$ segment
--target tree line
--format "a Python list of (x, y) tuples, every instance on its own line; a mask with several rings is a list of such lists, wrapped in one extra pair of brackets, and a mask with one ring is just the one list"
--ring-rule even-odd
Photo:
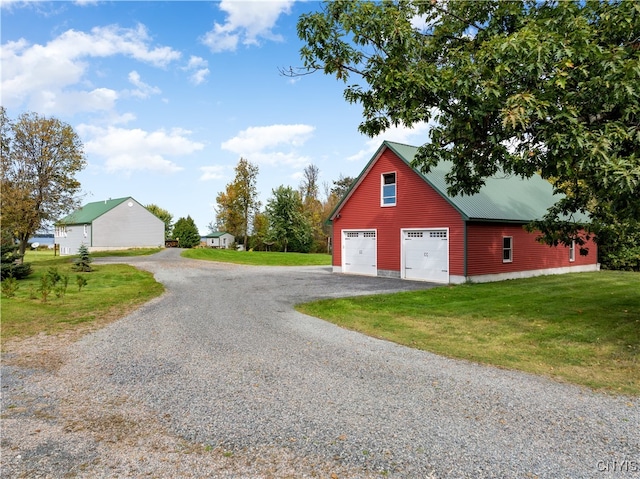
[[(345, 101), (361, 105), (363, 112), (359, 131), (373, 137), (392, 127), (431, 123), (428, 140), (420, 147), (413, 166), (425, 174), (440, 161), (449, 161), (453, 166), (447, 177), (449, 194), (477, 194), (491, 175), (510, 174), (526, 178), (539, 174), (552, 184), (560, 199), (540, 218), (529, 225), (547, 245), (584, 245), (587, 238), (595, 237), (602, 267), (640, 270), (640, 3), (631, 1), (484, 1), (458, 0), (379, 2), (354, 0), (324, 3), (318, 11), (301, 15), (297, 23), (302, 67), (281, 71), (289, 75), (307, 75), (318, 70), (345, 83)], [(80, 186), (73, 175), (86, 164), (81, 144), (70, 126), (29, 113), (9, 123), (2, 108), (2, 228), (20, 241), (22, 253), (31, 232), (75, 207)], [(247, 248), (324, 252), (328, 230), (323, 221), (341, 196), (326, 186), (324, 199), (318, 194), (317, 167), (308, 165), (300, 188), (279, 186), (262, 209), (255, 190), (256, 166), (241, 158), (234, 179), (218, 196), (216, 218), (210, 229), (229, 231)], [(191, 227), (193, 220), (181, 217), (171, 232), (176, 237), (187, 238), (181, 228)], [(578, 220), (587, 212), (589, 222)]]
[(257, 181), (259, 167), (241, 157), (235, 168), (235, 177), (216, 198), (216, 219), (208, 226), (211, 231), (225, 231), (235, 236), (238, 244), (242, 244), (244, 249), (304, 252), (329, 252), (331, 232), (325, 220), (353, 182), (353, 178), (341, 176), (338, 180), (333, 181), (333, 185), (323, 184), (324, 196), (321, 197), (319, 180), (320, 170), (316, 165), (310, 164), (305, 167), (300, 185), (296, 190), (290, 186), (281, 185), (274, 189), (264, 208), (258, 198)]
[[(316, 165), (310, 164), (304, 168), (303, 177), (297, 189), (290, 186), (281, 185), (274, 189), (264, 208), (258, 198), (257, 181), (260, 167), (241, 157), (235, 168), (235, 178), (216, 196), (215, 219), (208, 224), (209, 233), (225, 232), (234, 236), (236, 245), (242, 245), (245, 250), (297, 252), (330, 252), (331, 228), (326, 222), (331, 212), (350, 188), (355, 178), (342, 175), (330, 185), (325, 182), (322, 186), (323, 192), (321, 196), (319, 179), (320, 171)], [(180, 247), (192, 248), (200, 244), (200, 235), (192, 217), (180, 218), (174, 223), (170, 212), (155, 204), (147, 204), (146, 208), (165, 223), (165, 238), (178, 241)]]

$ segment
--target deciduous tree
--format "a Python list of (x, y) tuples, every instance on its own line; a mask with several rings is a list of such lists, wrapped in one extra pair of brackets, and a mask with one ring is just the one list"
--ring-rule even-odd
[(74, 176), (86, 166), (82, 143), (72, 127), (55, 118), (46, 118), (34, 113), (24, 113), (15, 121), (8, 120), (4, 107), (0, 107), (1, 157), (1, 175), (2, 227), (10, 231), (14, 238), (18, 239), (20, 255), (24, 255), (28, 239), (37, 231), (49, 225), (79, 205), (78, 194), (82, 185)]
[(334, 195), (339, 202), (346, 194), (355, 180), (354, 178), (349, 176), (345, 176), (341, 173), (338, 179), (333, 181), (333, 186), (330, 190), (331, 194)]
[[(451, 160), (453, 167), (447, 178), (451, 195), (477, 193), (487, 177), (497, 174), (515, 174), (526, 178), (538, 174), (552, 182), (558, 192), (567, 194), (549, 210), (546, 217), (532, 226), (542, 229), (545, 241), (552, 244), (581, 241), (581, 228), (590, 226), (596, 233), (609, 225), (638, 220), (640, 210), (640, 3), (631, 1), (424, 1), (390, 2), (346, 1), (326, 2), (322, 11), (301, 16), (298, 22), (298, 34), (305, 44), (301, 50), (304, 66), (302, 73), (321, 71), (347, 83), (345, 100), (362, 105), (364, 118), (359, 130), (374, 137), (393, 125), (411, 126), (424, 121), (434, 125), (415, 159), (417, 166), (426, 172), (440, 161)], [(575, 213), (590, 212), (591, 226), (574, 220)]]
[(235, 168), (236, 175), (233, 182), (228, 184), (225, 191), (218, 194), (216, 199), (217, 205), (217, 223), (224, 226), (224, 230), (238, 237), (243, 237), (243, 243), (246, 250), (249, 231), (253, 216), (260, 208), (257, 189), (257, 176), (260, 168), (242, 157)]
[(319, 178), (320, 170), (315, 164), (310, 164), (305, 167), (299, 189), (303, 205), (303, 212), (306, 217), (312, 232), (313, 239), (310, 252), (319, 252), (326, 251), (326, 237), (324, 223), (326, 219), (323, 214), (323, 205), (319, 198)]
[(269, 235), (269, 222), (268, 217), (265, 213), (257, 212), (253, 218), (252, 232), (250, 246), (252, 249), (261, 251), (270, 249), (273, 243), (273, 242)]
[(216, 218), (214, 231), (219, 230), (225, 231), (237, 237), (241, 236), (243, 220), (238, 205), (237, 194), (234, 182), (226, 185), (225, 191), (218, 193), (216, 200)]
[(285, 252), (289, 251), (308, 252), (311, 246), (312, 240), (312, 235), (311, 228), (306, 217), (303, 213), (303, 204), (299, 192), (288, 186), (280, 186), (272, 192), (273, 196), (267, 201), (266, 211), (269, 219), (270, 233), (271, 237), (280, 244)]

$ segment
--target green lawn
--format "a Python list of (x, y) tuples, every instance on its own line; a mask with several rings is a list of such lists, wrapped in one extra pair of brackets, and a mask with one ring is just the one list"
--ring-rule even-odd
[(199, 249), (189, 249), (183, 252), (182, 256), (193, 259), (234, 263), (238, 264), (272, 266), (300, 266), (331, 265), (331, 255), (327, 254), (315, 254), (272, 252), (244, 251), (238, 251), (227, 249), (197, 248)]
[[(640, 395), (640, 274), (634, 273), (604, 271), (597, 273), (551, 276), (495, 283), (446, 286), (424, 291), (320, 301), (297, 306), (298, 310), (363, 333), (452, 357), (535, 373), (601, 390), (634, 395)], [(71, 272), (72, 257), (54, 257), (51, 251), (29, 251), (24, 259), (33, 265), (34, 274), (21, 282), (14, 298), (3, 297), (1, 303), (1, 339), (64, 331), (80, 325), (102, 324), (122, 316), (162, 293), (164, 289), (150, 274), (127, 265), (94, 265), (95, 271), (88, 273)], [(229, 250), (196, 249), (183, 252), (190, 258), (258, 265), (330, 265), (330, 256), (290, 253), (238, 252)], [(42, 273), (53, 267), (61, 274), (69, 276), (69, 285), (64, 297), (59, 298), (52, 292), (44, 303), (38, 290)], [(136, 255), (153, 253), (158, 250), (133, 250), (125, 252), (100, 253), (100, 255)], [(79, 293), (76, 281), (78, 273), (89, 283)]]
[[(71, 270), (72, 263), (74, 256), (53, 256), (53, 251), (27, 251), (24, 261), (32, 264), (33, 273), (27, 278), (18, 282), (19, 287), (14, 298), (8, 298), (3, 295), (1, 303), (1, 336), (3, 340), (13, 337), (25, 337), (40, 333), (54, 333), (96, 323), (103, 324), (111, 320), (119, 318), (153, 298), (163, 293), (164, 287), (155, 281), (152, 274), (127, 265), (92, 265), (94, 271), (86, 273), (78, 273)], [(39, 290), (42, 274), (51, 268), (56, 268), (61, 275), (69, 275), (69, 281), (67, 290), (63, 297), (57, 297), (52, 290), (46, 302), (42, 302), (42, 296)], [(108, 253), (112, 255), (131, 255), (150, 254), (159, 250), (132, 250)], [(87, 284), (80, 292), (75, 278), (79, 275), (87, 280)], [(92, 253), (92, 257), (108, 255), (106, 253)]]
[(640, 273), (603, 271), (603, 272), (552, 276), (484, 284), (469, 284), (436, 288), (431, 290), (405, 293), (318, 301), (297, 306), (299, 311), (330, 321), (341, 326), (412, 347), (448, 356), (539, 374), (601, 390), (634, 395), (640, 394)]

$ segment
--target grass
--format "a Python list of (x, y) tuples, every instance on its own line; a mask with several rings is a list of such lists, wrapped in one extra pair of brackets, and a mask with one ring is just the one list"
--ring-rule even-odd
[(443, 287), (422, 291), (341, 299), (323, 300), (296, 306), (299, 311), (327, 320), (343, 327), (412, 347), (451, 357), (534, 373), (600, 390), (632, 395), (640, 395), (640, 273), (604, 272), (552, 276), (485, 284), (470, 284)]
[[(0, 334), (3, 340), (16, 337), (25, 337), (41, 333), (51, 334), (100, 323), (101, 324), (121, 317), (151, 299), (163, 293), (164, 287), (155, 281), (152, 274), (127, 265), (92, 265), (94, 271), (86, 273), (78, 273), (71, 270), (72, 263), (75, 256), (53, 256), (53, 251), (27, 251), (24, 262), (31, 263), (33, 272), (29, 277), (19, 281), (19, 288), (14, 298), (3, 297), (1, 304), (1, 323)], [(69, 284), (65, 295), (59, 299), (52, 291), (44, 303), (38, 290), (42, 274), (52, 268), (56, 268), (60, 274), (69, 276)], [(111, 255), (132, 255), (149, 254), (159, 250), (131, 250), (107, 253), (91, 253), (92, 257)], [(87, 284), (79, 292), (76, 280), (78, 274), (87, 280)]]
[(227, 249), (197, 248), (199, 249), (190, 249), (183, 252), (182, 256), (193, 259), (250, 265), (273, 266), (308, 266), (325, 265), (329, 266), (331, 263), (331, 255), (327, 254), (316, 254), (294, 253), (246, 251), (238, 251)]
[[(640, 396), (640, 273), (604, 272), (551, 276), (495, 283), (449, 286), (415, 292), (318, 301), (296, 306), (299, 311), (322, 318), (344, 327), (413, 347), (452, 357), (539, 374), (600, 390)], [(163, 286), (155, 281), (152, 275), (127, 265), (94, 265), (95, 272), (78, 273), (71, 271), (73, 257), (54, 257), (51, 251), (29, 251), (24, 259), (33, 266), (33, 275), (20, 281), (16, 297), (1, 300), (1, 336), (3, 340), (43, 333), (51, 334), (80, 327), (101, 324), (120, 317), (163, 292)], [(184, 255), (191, 258), (247, 264), (293, 266), (330, 264), (330, 256), (322, 254), (244, 252), (210, 249), (187, 250)], [(63, 299), (51, 294), (45, 303), (37, 291), (42, 274), (52, 267), (69, 276), (69, 286)], [(114, 255), (127, 256), (155, 253), (155, 249), (92, 253), (93, 257)], [(87, 279), (88, 283), (79, 293), (75, 280), (78, 274)]]

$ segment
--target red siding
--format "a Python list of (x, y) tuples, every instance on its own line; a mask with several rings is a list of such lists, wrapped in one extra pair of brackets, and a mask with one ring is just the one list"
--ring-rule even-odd
[[(487, 223), (480, 224), (470, 223), (467, 230), (468, 276), (503, 273), (573, 266), (591, 265), (597, 263), (597, 246), (591, 241), (586, 245), (589, 249), (589, 253), (586, 257), (579, 254), (579, 249), (576, 245), (575, 261), (569, 262), (569, 248), (561, 246), (553, 247), (542, 244), (535, 240), (537, 234), (527, 232), (521, 225), (511, 225)], [(512, 262), (503, 264), (503, 257), (502, 240), (504, 236), (512, 236)]]
[[(333, 237), (334, 243), (333, 266), (341, 266), (342, 229), (377, 229), (377, 266), (379, 270), (400, 271), (401, 262), (400, 257), (401, 228), (449, 227), (449, 275), (463, 275), (464, 224), (459, 213), (414, 171), (390, 150), (386, 149), (357, 188), (339, 211), (340, 217), (333, 220)], [(388, 207), (381, 207), (381, 174), (396, 172), (396, 206)]]
[[(400, 271), (401, 228), (449, 228), (449, 275), (464, 276), (464, 222), (458, 212), (403, 161), (387, 148), (377, 160), (342, 207), (333, 222), (333, 266), (341, 267), (342, 229), (377, 229), (377, 266), (379, 270)], [(468, 223), (467, 228), (467, 276), (504, 273), (574, 266), (593, 265), (597, 263), (597, 246), (592, 240), (586, 245), (589, 249), (589, 256), (581, 256), (576, 246), (575, 261), (569, 262), (569, 247), (550, 247), (535, 241), (537, 234), (526, 232), (521, 225), (490, 223)], [(397, 195), (396, 206), (381, 207), (381, 174), (396, 172)], [(512, 263), (503, 263), (502, 241), (504, 236), (512, 237)]]

